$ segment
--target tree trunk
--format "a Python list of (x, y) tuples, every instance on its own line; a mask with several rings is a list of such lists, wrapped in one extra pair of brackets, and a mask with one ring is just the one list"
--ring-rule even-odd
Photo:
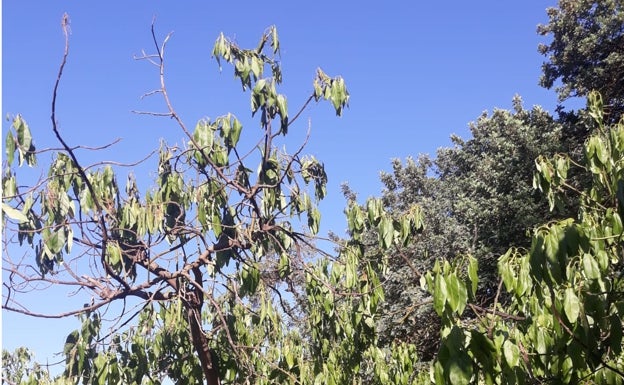
[(187, 313), (191, 336), (193, 345), (201, 363), (202, 370), (207, 381), (207, 385), (220, 385), (220, 382), (218, 370), (218, 363), (214, 358), (209, 347), (208, 340), (201, 327), (201, 310), (193, 307), (191, 306), (187, 307)]
[(195, 282), (191, 291), (186, 292), (186, 297), (183, 301), (186, 310), (192, 342), (195, 350), (198, 355), (207, 385), (220, 385), (218, 367), (218, 363), (209, 346), (209, 342), (201, 326), (201, 312), (203, 304), (203, 281), (200, 269), (197, 267), (192, 270), (194, 275)]

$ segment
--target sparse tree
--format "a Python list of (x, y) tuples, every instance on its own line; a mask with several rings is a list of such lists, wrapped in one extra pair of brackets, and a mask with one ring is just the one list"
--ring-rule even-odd
[[(158, 156), (152, 188), (142, 184), (116, 162), (84, 163), (79, 148), (57, 128), (57, 91), (69, 52), (68, 19), (65, 14), (62, 25), (67, 40), (52, 99), (52, 134), (59, 141), (60, 149), (39, 149), (24, 117), (16, 115), (6, 137), (6, 157), (3, 174), (3, 268), (6, 278), (3, 288), (3, 310), (45, 317), (79, 316), (83, 325), (68, 336), (64, 347), (65, 371), (60, 381), (88, 384), (122, 383), (159, 384), (168, 378), (178, 383), (339, 384), (363, 378), (382, 384), (392, 375), (396, 384), (407, 384), (412, 378), (410, 347), (402, 344), (393, 352), (377, 348), (374, 319), (383, 294), (377, 272), (383, 270), (384, 258), (363, 260), (360, 233), (378, 228), (382, 250), (407, 241), (421, 225), (418, 209), (400, 218), (389, 217), (378, 200), (370, 200), (366, 211), (352, 203), (346, 211), (353, 240), (337, 245), (337, 255), (328, 255), (315, 245), (321, 217), (317, 204), (326, 194), (327, 177), (322, 162), (303, 153), (307, 138), (291, 154), (285, 151), (285, 140), (292, 131), (306, 129), (300, 122), (301, 113), (310, 102), (328, 99), (339, 116), (350, 99), (343, 79), (317, 71), (310, 96), (298, 112), (290, 113), (286, 97), (277, 91), (282, 81), (277, 30), (273, 27), (266, 30), (256, 48), (244, 49), (220, 34), (212, 51), (217, 62), (231, 64), (245, 91), (251, 92), (251, 115), (258, 118), (260, 129), (243, 129), (242, 120), (230, 113), (189, 126), (174, 108), (174, 98), (166, 88), (165, 57), (169, 34), (160, 43), (152, 26), (154, 53), (139, 58), (156, 66), (161, 87), (148, 94), (162, 97), (166, 111), (145, 114), (168, 117), (187, 141), (183, 146), (155, 145)], [(73, 310), (59, 314), (42, 314), (23, 300), (22, 294), (52, 286), (87, 295)], [(38, 180), (29, 180), (24, 166), (46, 171)], [(50, 164), (42, 164), (41, 153), (52, 154)]]

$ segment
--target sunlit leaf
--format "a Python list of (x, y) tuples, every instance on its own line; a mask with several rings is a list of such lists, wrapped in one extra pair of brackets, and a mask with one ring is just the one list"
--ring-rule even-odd
[(443, 313), (445, 304), (447, 300), (448, 294), (445, 280), (440, 274), (436, 274), (434, 281), (434, 293), (433, 291), (434, 307), (435, 311), (440, 315)]
[(600, 278), (600, 269), (597, 262), (591, 254), (584, 254), (582, 261), (583, 265), (583, 269), (585, 276), (589, 279), (596, 279)]
[(517, 345), (516, 345), (509, 340), (505, 340), (503, 347), (503, 353), (506, 361), (509, 366), (513, 368), (519, 365), (520, 358), (520, 351)]
[(573, 288), (566, 288), (564, 296), (564, 311), (568, 319), (571, 323), (575, 323), (579, 315), (580, 309), (580, 302), (578, 298), (575, 293)]
[(2, 203), (2, 211), (10, 218), (16, 220), (20, 223), (28, 222), (28, 217), (20, 211), (11, 207), (7, 204), (6, 203)]
[(392, 244), (393, 239), (394, 235), (394, 229), (392, 219), (386, 216), (382, 216), (378, 229), (379, 233), (380, 242), (383, 248), (385, 249), (389, 248)]
[(465, 286), (463, 282), (453, 273), (446, 277), (446, 287), (448, 292), (448, 296), (447, 300), (452, 310), (457, 313), (461, 314), (465, 308), (467, 301), (467, 291)]

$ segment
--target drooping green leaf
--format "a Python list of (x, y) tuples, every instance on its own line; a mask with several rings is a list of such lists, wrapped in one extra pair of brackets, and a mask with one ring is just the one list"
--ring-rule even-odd
[(491, 368), (495, 359), (495, 352), (496, 350), (494, 345), (490, 339), (478, 331), (474, 329), (470, 331), (470, 349), (472, 353), (475, 357), (481, 364), (485, 368)]
[(2, 212), (10, 218), (16, 220), (20, 223), (24, 223), (29, 221), (27, 216), (20, 211), (11, 207), (7, 204), (3, 202), (2, 205)]
[(315, 207), (314, 207), (308, 210), (308, 226), (312, 234), (317, 234), (319, 230), (320, 225), (321, 215), (320, 211)]
[(16, 150), (15, 139), (11, 131), (8, 131), (7, 134), (6, 138), (5, 143), (6, 148), (5, 149), (7, 157), (7, 162), (9, 166), (13, 163), (15, 150)]
[(19, 115), (14, 118), (13, 126), (16, 131), (17, 135), (17, 141), (19, 157), (19, 165), (22, 165), (27, 153), (30, 149), (32, 144), (32, 136), (29, 128), (25, 121)]
[(386, 216), (381, 218), (378, 231), (379, 233), (380, 243), (384, 249), (388, 249), (392, 245), (394, 234), (394, 229), (392, 219)]
[(509, 367), (513, 368), (519, 365), (520, 357), (520, 351), (517, 345), (509, 340), (505, 340), (503, 347), (503, 353), (506, 361)]
[(273, 53), (276, 54), (279, 52), (279, 47), (280, 47), (277, 29), (274, 25), (270, 28), (271, 36), (271, 44)]
[(121, 251), (117, 242), (108, 242), (107, 245), (106, 252), (107, 262), (112, 266), (117, 266), (121, 261)]
[(580, 310), (580, 302), (578, 298), (575, 293), (573, 288), (566, 288), (564, 296), (564, 311), (568, 319), (571, 323), (575, 323), (578, 318)]
[(448, 299), (447, 299), (452, 311), (457, 312), (460, 316), (465, 308), (467, 301), (467, 291), (465, 286), (463, 282), (458, 278), (456, 274), (453, 273), (445, 277), (448, 294)]
[(457, 356), (453, 357), (450, 362), (448, 369), (448, 375), (449, 383), (453, 385), (466, 385), (471, 383), (473, 373), (473, 369), (471, 361), (469, 357), (464, 353), (462, 353)]
[(288, 256), (287, 253), (281, 253), (280, 256), (278, 267), (278, 272), (280, 277), (283, 278), (287, 276), (290, 272), (290, 261)]
[(434, 291), (433, 295), (434, 303), (434, 308), (438, 315), (442, 315), (448, 296), (448, 294), (445, 280), (441, 274), (436, 274), (434, 281)]
[(14, 175), (8, 174), (3, 179), (3, 183), (2, 196), (5, 197), (13, 197), (17, 192), (17, 187), (16, 180)]
[(479, 281), (478, 274), (478, 260), (470, 255), (469, 259), (468, 270), (468, 276), (471, 286), (471, 291), (473, 298), (476, 294), (476, 293), (478, 286)]
[(583, 269), (585, 276), (589, 279), (596, 279), (600, 278), (600, 269), (596, 260), (591, 254), (587, 253), (583, 255), (582, 264), (583, 262)]
[(287, 100), (285, 96), (281, 94), (277, 94), (276, 105), (280, 117), (280, 121), (281, 125), (280, 128), (280, 132), (284, 135), (286, 135), (288, 130), (288, 111)]
[(236, 147), (239, 141), (242, 130), (243, 127), (241, 122), (235, 117), (233, 119), (232, 127), (229, 139), (230, 146), (232, 147)]

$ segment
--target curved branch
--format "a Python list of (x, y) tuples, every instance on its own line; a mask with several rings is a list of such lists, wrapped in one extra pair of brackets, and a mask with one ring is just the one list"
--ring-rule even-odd
[[(52, 109), (51, 116), (53, 132), (76, 166), (79, 174), (86, 186), (99, 213), (103, 214), (104, 211), (101, 204), (89, 179), (86, 174), (85, 170), (81, 167), (75, 154), (62, 137), (58, 130), (56, 118), (56, 107), (57, 93), (64, 68), (66, 64), (69, 51), (69, 17), (66, 12), (62, 18), (61, 24), (65, 39), (65, 46), (62, 60), (54, 87), (52, 99)], [(108, 239), (108, 234), (104, 215), (99, 215), (99, 225), (102, 231), (102, 242), (101, 261), (107, 273), (123, 286), (128, 289), (130, 288), (127, 282), (117, 275), (105, 260), (106, 246)]]

